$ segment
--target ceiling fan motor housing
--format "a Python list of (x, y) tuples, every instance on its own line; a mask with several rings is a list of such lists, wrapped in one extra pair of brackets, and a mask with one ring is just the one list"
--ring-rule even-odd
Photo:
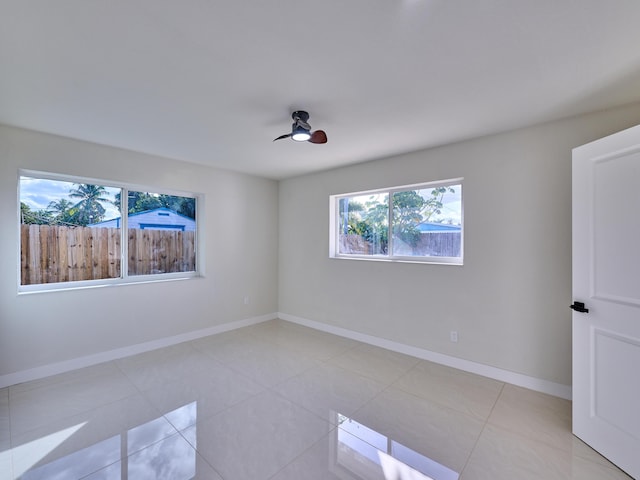
[(305, 123), (307, 123), (309, 118), (309, 116), (308, 112), (304, 111), (293, 111), (292, 116), (293, 120), (297, 122), (299, 120)]

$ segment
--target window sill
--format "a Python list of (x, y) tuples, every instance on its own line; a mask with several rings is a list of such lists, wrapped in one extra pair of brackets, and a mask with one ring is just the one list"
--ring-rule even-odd
[(205, 278), (204, 276), (191, 272), (186, 273), (162, 275), (162, 278), (147, 278), (150, 276), (140, 276), (145, 278), (110, 279), (109, 281), (85, 281), (31, 285), (18, 287), (18, 296), (46, 293), (72, 291), (115, 287), (144, 284), (172, 282)]
[(331, 259), (342, 260), (351, 260), (375, 262), (390, 263), (403, 263), (416, 264), (439, 265), (464, 266), (462, 258), (440, 257), (430, 257), (427, 259), (417, 259), (406, 257), (381, 257), (336, 255), (328, 257)]

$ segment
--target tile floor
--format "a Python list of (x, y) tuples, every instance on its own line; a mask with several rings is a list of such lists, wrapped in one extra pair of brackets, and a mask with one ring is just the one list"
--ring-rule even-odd
[(147, 479), (277, 480), (326, 479), (434, 480), (623, 479), (630, 478), (570, 434), (571, 402), (277, 320), (238, 330), (0, 390), (0, 480)]

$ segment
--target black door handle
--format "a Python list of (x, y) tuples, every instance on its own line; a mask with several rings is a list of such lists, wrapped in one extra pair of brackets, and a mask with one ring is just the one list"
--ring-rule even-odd
[(579, 302), (575, 301), (570, 307), (572, 309), (578, 312), (584, 313), (588, 313), (590, 309), (586, 308), (585, 309), (585, 305), (583, 302)]

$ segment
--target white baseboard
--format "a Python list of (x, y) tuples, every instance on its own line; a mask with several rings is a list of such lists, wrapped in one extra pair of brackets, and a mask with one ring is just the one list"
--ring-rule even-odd
[(571, 386), (548, 381), (451, 356), (338, 327), (279, 312), (231, 322), (195, 331), (73, 359), (55, 363), (0, 376), (0, 388), (39, 379), (153, 350), (260, 323), (276, 318), (355, 340), (444, 365), (562, 398), (571, 400), (572, 396)]
[(18, 384), (94, 365), (161, 348), (236, 329), (256, 324), (277, 318), (277, 313), (263, 315), (231, 322), (177, 335), (99, 353), (64, 361), (37, 367), (13, 373), (0, 376), (0, 388)]
[(373, 336), (307, 319), (284, 313), (278, 311), (278, 318), (318, 330), (355, 340), (419, 358), (468, 372), (473, 373), (543, 393), (570, 400), (572, 399), (572, 391), (571, 386), (557, 383), (517, 373), (471, 361), (447, 355)]

